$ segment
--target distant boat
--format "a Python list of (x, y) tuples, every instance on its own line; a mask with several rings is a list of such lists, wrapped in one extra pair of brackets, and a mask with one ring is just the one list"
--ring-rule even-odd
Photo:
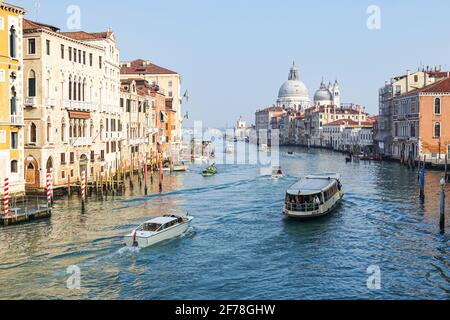
[(260, 151), (263, 152), (269, 152), (269, 148), (267, 144), (262, 144), (260, 147)]
[(232, 155), (230, 154), (234, 154), (234, 146), (232, 145), (228, 145), (225, 150), (226, 153)]
[(150, 220), (141, 225), (130, 234), (125, 236), (125, 246), (131, 247), (146, 248), (166, 240), (177, 237), (186, 232), (190, 224), (194, 218), (189, 216), (184, 217), (176, 215), (167, 215)]
[(273, 167), (272, 172), (272, 178), (275, 179), (279, 179), (284, 177), (284, 175), (281, 167), (277, 166), (279, 167)]
[(182, 164), (174, 165), (173, 170), (175, 172), (184, 172), (188, 171), (189, 166), (184, 164), (185, 163), (180, 163)]
[(294, 155), (294, 152), (290, 151), (289, 150), (288, 155)]
[(288, 217), (304, 219), (313, 218), (324, 216), (332, 212), (338, 204), (342, 201), (344, 194), (342, 188), (340, 175), (334, 173), (328, 174), (324, 174), (307, 176), (296, 183), (287, 190), (286, 195), (284, 213)]
[(207, 177), (215, 175), (218, 172), (215, 164), (214, 164), (210, 166), (203, 171), (202, 174), (205, 177)]

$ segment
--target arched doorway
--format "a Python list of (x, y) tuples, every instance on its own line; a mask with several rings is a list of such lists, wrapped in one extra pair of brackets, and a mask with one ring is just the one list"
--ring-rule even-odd
[(85, 171), (87, 175), (88, 171), (87, 172), (88, 167), (88, 159), (86, 155), (84, 153), (80, 158), (80, 168), (79, 166), (80, 172), (80, 177), (83, 171)]
[(35, 157), (29, 157), (26, 162), (25, 165), (26, 170), (25, 175), (26, 184), (28, 188), (38, 188), (39, 186), (39, 171), (38, 162), (33, 158)]

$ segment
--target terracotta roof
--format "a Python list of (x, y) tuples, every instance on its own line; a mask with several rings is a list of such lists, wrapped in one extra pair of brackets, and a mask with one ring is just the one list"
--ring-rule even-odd
[(51, 25), (46, 24), (34, 21), (29, 20), (27, 19), (23, 19), (23, 29), (26, 30), (37, 30), (44, 29), (55, 32), (58, 32), (60, 29)]
[(109, 32), (91, 33), (86, 32), (82, 31), (77, 31), (79, 32), (61, 32), (61, 34), (67, 37), (77, 40), (81, 41), (92, 40), (107, 39), (110, 34)]
[(408, 92), (396, 97), (396, 98), (400, 97), (404, 97), (420, 93), (450, 93), (450, 78), (448, 77), (444, 79), (436, 82), (430, 85)]
[(23, 12), (24, 13), (26, 12), (25, 9), (19, 6), (11, 4), (6, 2), (2, 2), (1, 4), (0, 2), (0, 5), (2, 5), (6, 7), (14, 8), (15, 9)]
[(172, 71), (163, 67), (153, 64), (148, 61), (146, 61), (141, 59), (137, 59), (121, 66), (121, 74), (177, 74), (177, 72)]

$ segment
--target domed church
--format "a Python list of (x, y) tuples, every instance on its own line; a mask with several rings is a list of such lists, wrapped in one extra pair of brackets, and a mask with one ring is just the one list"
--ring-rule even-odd
[(340, 106), (341, 102), (340, 95), (340, 87), (338, 81), (336, 81), (332, 86), (331, 81), (327, 87), (322, 79), (322, 82), (319, 89), (319, 90), (317, 90), (314, 96), (314, 104), (320, 106), (329, 106), (331, 105)]
[(311, 106), (311, 101), (309, 96), (309, 92), (306, 86), (300, 79), (299, 74), (299, 70), (294, 62), (289, 74), (288, 80), (280, 87), (277, 103), (277, 106), (286, 109), (292, 109), (297, 111), (301, 111)]

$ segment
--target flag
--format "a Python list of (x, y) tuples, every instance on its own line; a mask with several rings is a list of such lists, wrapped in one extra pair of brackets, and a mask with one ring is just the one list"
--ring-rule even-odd
[(185, 93), (183, 96), (184, 100), (185, 98), (188, 103), (189, 101), (189, 97), (190, 99), (189, 95), (189, 91), (187, 89)]

